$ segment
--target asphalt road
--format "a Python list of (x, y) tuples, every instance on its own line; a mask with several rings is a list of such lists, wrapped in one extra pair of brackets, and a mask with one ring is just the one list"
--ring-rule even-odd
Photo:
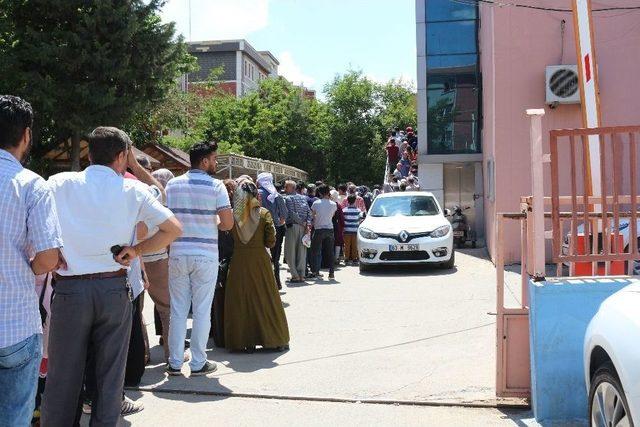
[[(189, 378), (186, 365), (184, 377), (166, 377), (161, 359), (162, 353), (149, 323), (149, 333), (152, 344), (152, 361), (138, 390), (128, 391), (129, 396), (141, 399), (148, 409), (126, 420), (134, 425), (175, 425), (186, 422), (190, 425), (204, 425), (205, 421), (217, 420), (224, 425), (276, 425), (304, 421), (304, 425), (336, 424), (429, 425), (529, 425), (530, 413), (519, 411), (505, 413), (491, 408), (435, 407), (405, 405), (412, 402), (420, 404), (495, 405), (495, 268), (485, 257), (483, 248), (458, 253), (456, 269), (450, 270), (431, 268), (394, 268), (360, 274), (357, 267), (344, 267), (336, 272), (336, 280), (311, 282), (303, 286), (287, 287), (282, 296), (291, 332), (290, 351), (283, 353), (257, 352), (253, 354), (233, 354), (213, 347), (208, 356), (219, 364), (218, 372), (208, 377)], [(509, 274), (507, 278), (511, 285), (506, 297), (509, 304), (518, 303), (517, 274)], [(145, 318), (152, 323), (151, 302), (147, 299)]]

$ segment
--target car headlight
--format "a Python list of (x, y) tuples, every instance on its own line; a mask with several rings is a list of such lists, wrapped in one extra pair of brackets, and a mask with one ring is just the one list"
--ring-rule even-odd
[(449, 225), (445, 225), (440, 227), (431, 232), (430, 236), (436, 238), (438, 238), (446, 236), (449, 232), (451, 228)]
[(378, 237), (378, 235), (372, 231), (366, 228), (360, 228), (359, 230), (361, 237), (365, 238), (366, 239), (377, 239)]

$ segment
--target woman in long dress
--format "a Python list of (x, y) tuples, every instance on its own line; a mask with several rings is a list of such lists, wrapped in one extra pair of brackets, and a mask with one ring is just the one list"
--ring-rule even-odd
[(234, 240), (234, 253), (229, 267), (225, 295), (225, 347), (232, 351), (253, 351), (256, 346), (281, 351), (288, 349), (289, 335), (287, 320), (277, 287), (271, 261), (267, 249), (275, 246), (275, 230), (272, 218), (268, 210), (262, 207), (257, 197), (257, 188), (250, 178), (243, 178), (239, 183), (234, 195), (234, 214), (235, 224), (232, 232)]

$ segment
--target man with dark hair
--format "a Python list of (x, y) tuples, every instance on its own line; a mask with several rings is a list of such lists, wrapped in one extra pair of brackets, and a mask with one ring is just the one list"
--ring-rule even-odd
[(347, 198), (347, 185), (342, 183), (337, 185), (337, 189), (339, 194), (338, 197), (337, 203), (341, 205), (343, 201)]
[[(95, 358), (96, 396), (92, 406), (91, 425), (117, 425), (121, 413), (126, 361), (132, 322), (132, 292), (127, 276), (127, 268), (139, 256), (161, 250), (181, 234), (181, 225), (172, 213), (167, 209), (138, 181), (124, 178), (127, 167), (141, 175), (148, 174), (138, 163), (131, 149), (131, 141), (126, 133), (114, 127), (98, 127), (88, 137), (90, 166), (82, 172), (66, 172), (52, 176), (48, 181), (59, 211), (60, 224), (65, 245), (62, 251), (67, 263), (67, 269), (58, 269), (56, 276), (56, 296), (53, 302), (49, 335), (49, 356), (48, 375), (42, 410), (42, 425), (61, 426), (73, 425), (84, 375), (87, 353), (90, 348)], [(134, 245), (136, 225), (140, 222), (160, 229), (153, 237)]]
[(37, 295), (35, 291), (35, 275), (47, 273), (55, 269), (61, 261), (59, 248), (63, 245), (54, 200), (44, 180), (38, 175), (22, 166), (31, 146), (33, 114), (30, 104), (18, 97), (2, 95), (0, 99), (0, 359), (0, 416), (2, 425), (13, 426), (26, 426), (30, 424), (34, 409), (40, 363), (42, 355), (42, 326)]
[(329, 278), (333, 280), (335, 263), (334, 256), (334, 248), (333, 217), (337, 209), (337, 204), (330, 200), (330, 188), (326, 185), (321, 185), (317, 191), (319, 199), (313, 203), (311, 208), (313, 219), (313, 225), (314, 231), (311, 246), (311, 263), (312, 273), (314, 277), (321, 278), (320, 270), (323, 252), (329, 263)]
[(169, 181), (166, 188), (167, 205), (184, 224), (184, 235), (171, 244), (169, 258), (170, 321), (169, 338), (169, 362), (166, 368), (169, 375), (180, 375), (184, 360), (184, 349), (189, 311), (192, 306), (193, 318), (190, 349), (192, 356), (190, 364), (191, 377), (206, 375), (218, 370), (216, 364), (207, 360), (206, 350), (211, 324), (211, 309), (219, 267), (218, 230), (226, 231), (231, 229), (234, 224), (233, 214), (227, 190), (222, 181), (214, 178), (217, 165), (217, 142), (199, 142), (192, 146), (189, 153), (192, 170)]
[(307, 202), (309, 206), (310, 209), (313, 204), (314, 202), (318, 200), (318, 197), (316, 197), (316, 190), (317, 188), (315, 184), (308, 184), (307, 187), (307, 193), (306, 198), (307, 196)]

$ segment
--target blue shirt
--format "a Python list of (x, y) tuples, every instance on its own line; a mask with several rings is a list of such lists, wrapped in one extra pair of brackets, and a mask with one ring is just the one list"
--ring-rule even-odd
[(218, 261), (218, 233), (217, 216), (220, 211), (231, 209), (228, 193), (222, 181), (212, 177), (203, 171), (194, 169), (169, 181), (166, 186), (167, 206), (183, 225), (183, 235), (172, 243), (170, 247), (170, 257), (179, 256), (204, 256)]
[(30, 258), (39, 252), (62, 247), (62, 238), (54, 201), (50, 190), (46, 183), (40, 176), (25, 168), (7, 151), (0, 149), (0, 349), (16, 344), (33, 335), (42, 332), (38, 298), (35, 289), (35, 277), (30, 265)]
[(296, 193), (285, 196), (286, 207), (288, 212), (286, 224), (311, 225), (311, 211), (307, 201), (307, 197)]
[(279, 193), (275, 199), (272, 203), (267, 197), (271, 194), (263, 188), (258, 189), (261, 197), (262, 207), (268, 209), (271, 214), (272, 218), (276, 227), (280, 226), (280, 220), (282, 217), (286, 222), (287, 214), (287, 209), (285, 201), (283, 197)]

